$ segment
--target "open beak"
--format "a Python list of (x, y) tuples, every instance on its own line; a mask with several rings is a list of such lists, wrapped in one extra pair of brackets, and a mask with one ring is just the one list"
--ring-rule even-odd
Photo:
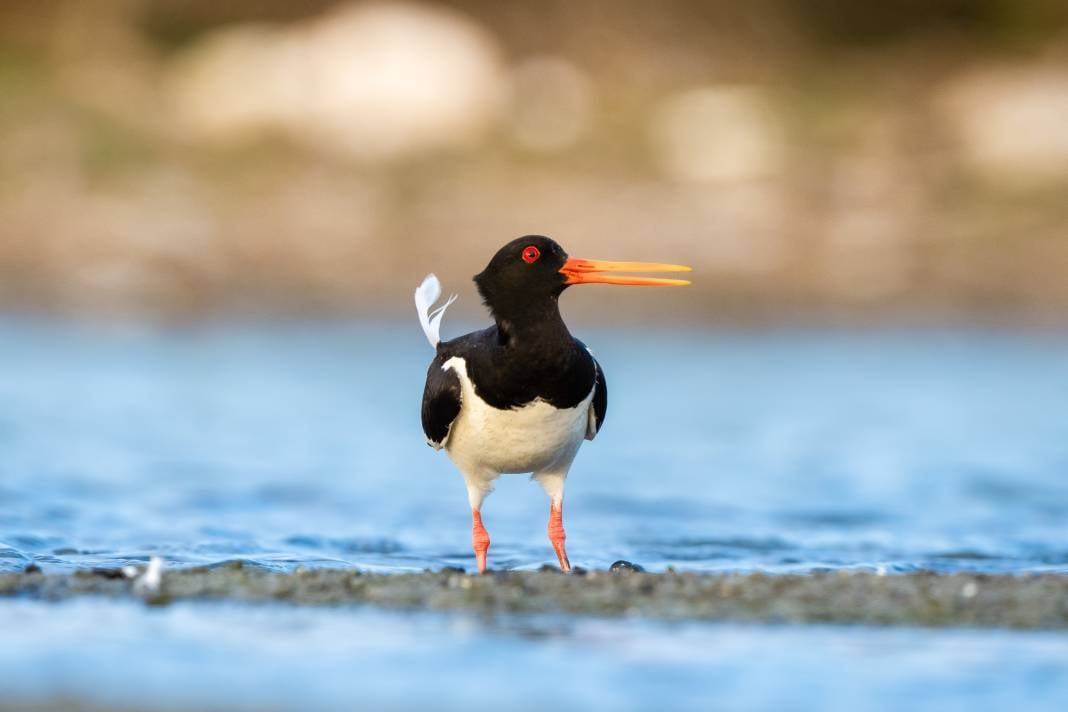
[(646, 262), (632, 262), (610, 261), (569, 258), (559, 272), (566, 276), (565, 284), (609, 284), (639, 286), (682, 286), (689, 285), (691, 281), (679, 279), (630, 276), (611, 274), (604, 274), (608, 272), (690, 272), (692, 267), (681, 265)]

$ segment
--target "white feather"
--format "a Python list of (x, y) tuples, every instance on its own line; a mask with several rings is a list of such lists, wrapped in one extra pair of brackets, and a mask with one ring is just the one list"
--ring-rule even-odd
[(133, 579), (133, 589), (136, 594), (153, 594), (159, 591), (164, 563), (161, 557), (153, 555), (144, 571), (134, 566), (124, 566), (122, 572), (125, 577)]
[(440, 325), (446, 309), (458, 298), (456, 294), (451, 295), (444, 304), (436, 308), (431, 309), (441, 294), (441, 285), (437, 277), (432, 273), (427, 276), (416, 290), (414, 296), (418, 317), (423, 330), (432, 347), (436, 348), (440, 340)]

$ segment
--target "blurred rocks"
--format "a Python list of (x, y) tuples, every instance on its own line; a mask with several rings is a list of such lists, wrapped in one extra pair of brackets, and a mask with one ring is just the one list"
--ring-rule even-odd
[(1068, 181), (1068, 68), (1062, 63), (1050, 65), (999, 67), (976, 69), (948, 83), (938, 100), (949, 135), (958, 143), (963, 161), (987, 182), (999, 187), (1030, 188)]
[(774, 119), (766, 96), (757, 88), (725, 86), (699, 88), (668, 97), (656, 109), (650, 125), (651, 138), (655, 155), (669, 177), (685, 181), (735, 181), (779, 175), (783, 161), (781, 127)]
[[(508, 238), (534, 232), (552, 235), (576, 254), (623, 259), (666, 259), (695, 265), (694, 286), (650, 299), (626, 291), (590, 290), (570, 299), (569, 309), (638, 320), (651, 317), (726, 321), (871, 320), (1065, 323), (1068, 307), (1068, 143), (1068, 8), (1029, 25), (1024, 6), (998, 7), (1017, 24), (980, 30), (947, 16), (897, 17), (890, 37), (812, 39), (810, 22), (863, 22), (869, 13), (810, 16), (794, 4), (618, 0), (610, 14), (594, 1), (541, 6), (472, 0), (461, 3), (396, 1), (291, 3), (283, 0), (163, 3), (49, 1), (0, 7), (0, 308), (187, 318), (229, 309), (265, 313), (407, 313), (411, 287), (431, 268), (461, 294), (456, 316), (483, 317), (469, 277)], [(1008, 53), (999, 39), (1030, 26)]]
[(535, 56), (522, 61), (513, 69), (510, 126), (514, 138), (519, 145), (532, 151), (551, 151), (564, 149), (573, 144), (591, 127), (594, 107), (594, 93), (591, 81), (578, 67), (561, 57)]
[(360, 159), (385, 160), (470, 143), (488, 128), (501, 110), (507, 87), (494, 37), (462, 15), (435, 5), (401, 2), (344, 5), (326, 15), (284, 27), (250, 24), (219, 30), (195, 45), (176, 61), (169, 75), (169, 92), (184, 136), (228, 141), (278, 132), (328, 154), (339, 151)]
[(841, 298), (853, 301), (886, 299), (909, 288), (912, 268), (912, 239), (919, 231), (918, 216), (922, 207), (919, 187), (922, 181), (915, 168), (901, 157), (900, 137), (901, 128), (888, 120), (868, 122), (861, 132), (857, 144), (834, 158), (828, 188), (829, 210), (825, 228), (827, 283)]

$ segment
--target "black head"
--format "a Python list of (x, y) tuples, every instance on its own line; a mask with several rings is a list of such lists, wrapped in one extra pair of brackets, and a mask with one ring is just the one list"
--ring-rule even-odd
[(498, 251), (483, 271), (473, 278), (485, 303), (496, 318), (514, 320), (524, 316), (533, 318), (547, 310), (555, 311), (557, 298), (567, 286), (567, 278), (561, 271), (569, 257), (559, 244), (546, 236), (529, 235), (512, 240)]
[(484, 301), (491, 311), (503, 336), (528, 328), (544, 332), (553, 331), (559, 334), (567, 330), (559, 316), (558, 297), (570, 284), (609, 284), (639, 286), (681, 286), (689, 284), (688, 280), (620, 275), (612, 272), (689, 272), (690, 267), (683, 265), (647, 262), (625, 262), (572, 258), (554, 241), (545, 236), (530, 235), (513, 240), (499, 250), (484, 270), (474, 280)]

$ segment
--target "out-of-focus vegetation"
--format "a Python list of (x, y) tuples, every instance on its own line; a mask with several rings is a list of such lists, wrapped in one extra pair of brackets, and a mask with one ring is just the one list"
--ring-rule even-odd
[(902, 0), (877, 4), (840, 0), (713, 0), (506, 3), (483, 0), (437, 2), (39, 0), (0, 4), (0, 307), (191, 316), (222, 310), (341, 313), (407, 309), (410, 289), (431, 268), (457, 288), (506, 240), (529, 231), (550, 234), (580, 256), (688, 261), (697, 267), (696, 286), (664, 297), (690, 318), (735, 320), (808, 318), (1062, 321), (1068, 302), (1068, 4), (1057, 0)]

